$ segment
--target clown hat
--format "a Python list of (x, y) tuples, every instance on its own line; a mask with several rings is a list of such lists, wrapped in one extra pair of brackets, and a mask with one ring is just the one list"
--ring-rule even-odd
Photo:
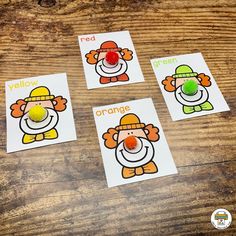
[(117, 44), (113, 41), (105, 41), (107, 42), (103, 42), (100, 47), (101, 48), (96, 50), (97, 52), (101, 52), (116, 51), (120, 51), (123, 49), (119, 48), (118, 48)]
[(128, 114), (127, 114), (123, 116), (120, 120), (120, 125), (115, 128), (117, 130), (122, 130), (137, 129), (145, 127), (145, 124), (140, 122), (140, 120), (138, 116), (134, 114), (130, 114), (132, 113)]
[(185, 78), (194, 77), (198, 75), (198, 73), (194, 72), (193, 71), (191, 67), (187, 65), (181, 65), (177, 67), (175, 71), (175, 74), (171, 76), (173, 76), (173, 78)]
[(43, 101), (52, 99), (56, 96), (50, 94), (50, 92), (48, 88), (43, 86), (41, 86), (36, 88), (31, 91), (30, 96), (24, 99), (26, 102), (39, 101)]

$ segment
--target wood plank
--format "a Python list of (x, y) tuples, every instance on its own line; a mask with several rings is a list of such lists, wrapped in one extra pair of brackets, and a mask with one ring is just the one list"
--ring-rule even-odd
[[(210, 214), (218, 207), (223, 207), (234, 213), (235, 207), (236, 161), (235, 162), (179, 168), (179, 172), (178, 176), (170, 176), (112, 188), (108, 189), (104, 181), (103, 172), (98, 170), (94, 172), (90, 171), (89, 166), (84, 167), (89, 175), (84, 179), (79, 179), (81, 175), (81, 171), (86, 172), (81, 166), (77, 173), (78, 179), (61, 182), (22, 185), (8, 191), (4, 194), (6, 198), (9, 197), (9, 201), (0, 201), (5, 202), (0, 208), (1, 215), (0, 221), (5, 223), (0, 226), (1, 233), (5, 234), (16, 233), (19, 235), (33, 235), (41, 233), (55, 235), (60, 232), (67, 232), (71, 229), (73, 233), (81, 234), (86, 233), (91, 236), (95, 231), (97, 235), (124, 233), (132, 231), (136, 232), (140, 235), (144, 232), (152, 234), (175, 235), (186, 235), (190, 234), (195, 235), (199, 232), (218, 233), (210, 223)], [(236, 229), (236, 224), (234, 220), (232, 226), (224, 232), (228, 235)]]

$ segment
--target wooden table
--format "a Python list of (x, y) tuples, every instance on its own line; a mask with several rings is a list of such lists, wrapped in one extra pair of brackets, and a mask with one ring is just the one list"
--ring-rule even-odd
[[(236, 0), (213, 0), (177, 1), (165, 0), (106, 1), (46, 0), (0, 0), (0, 79), (1, 85), (0, 124), (0, 235), (187, 235), (236, 235), (236, 82)], [(92, 107), (142, 98), (152, 97), (179, 173), (173, 176), (159, 178), (112, 188), (107, 188), (104, 170), (92, 111)], [(6, 125), (4, 87), (4, 81), (60, 72), (67, 72), (74, 113), (78, 140), (74, 142), (59, 144), (6, 155)], [(207, 63), (232, 111), (175, 122), (172, 121), (155, 78), (150, 62), (151, 58), (198, 52), (203, 53)], [(121, 30), (130, 30), (146, 81), (143, 83), (92, 90), (87, 90), (77, 38), (80, 34), (107, 32)], [(220, 231), (211, 226), (210, 217), (213, 211), (218, 208), (225, 208), (232, 213), (234, 219), (228, 230)]]

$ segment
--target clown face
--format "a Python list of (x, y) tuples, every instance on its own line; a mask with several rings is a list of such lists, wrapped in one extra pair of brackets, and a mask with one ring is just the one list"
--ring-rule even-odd
[(98, 61), (95, 67), (96, 71), (100, 76), (107, 77), (111, 77), (118, 76), (123, 74), (127, 71), (128, 67), (127, 62), (123, 59), (122, 58), (120, 53), (118, 53), (119, 57), (119, 61), (115, 65), (111, 65), (107, 63), (105, 59), (106, 53), (107, 52), (102, 52), (99, 54)]
[[(21, 118), (20, 123), (20, 127), (23, 132), (27, 134), (38, 134), (46, 132), (54, 128), (57, 124), (59, 120), (59, 118), (58, 114), (54, 109), (52, 102), (49, 100), (45, 100), (47, 101), (32, 102), (28, 102), (26, 106), (24, 111), (24, 115)], [(28, 114), (31, 107), (36, 106), (34, 105), (39, 105), (43, 106), (46, 110), (46, 115), (44, 119), (40, 122), (35, 122), (30, 119)]]
[[(119, 134), (118, 140), (119, 144), (116, 149), (116, 158), (119, 163), (123, 166), (131, 168), (136, 167), (142, 166), (149, 162), (153, 159), (154, 153), (154, 148), (152, 144), (147, 138), (145, 132), (141, 129), (134, 129), (132, 130), (128, 130), (120, 131)], [(130, 150), (126, 147), (124, 142), (125, 138), (130, 135), (134, 135), (135, 136), (137, 141), (137, 145), (134, 149)]]
[[(180, 78), (176, 79), (176, 85), (175, 96), (178, 102), (186, 106), (194, 106), (202, 104), (208, 100), (209, 96), (208, 92), (206, 88), (200, 84), (199, 80), (195, 77), (190, 77), (192, 78)], [(193, 95), (188, 95), (183, 92), (183, 85), (186, 80), (193, 80), (197, 82), (198, 84), (198, 91)]]
[(135, 129), (123, 130), (119, 131), (118, 142), (119, 143), (121, 142), (129, 136), (132, 135), (136, 137), (145, 138), (147, 139), (147, 137), (143, 129), (139, 128), (140, 129)]
[(44, 100), (46, 101), (41, 101), (29, 102), (26, 104), (24, 112), (28, 112), (31, 108), (37, 105), (40, 105), (44, 107), (45, 108), (49, 108), (53, 109), (54, 108), (53, 104), (51, 100)]

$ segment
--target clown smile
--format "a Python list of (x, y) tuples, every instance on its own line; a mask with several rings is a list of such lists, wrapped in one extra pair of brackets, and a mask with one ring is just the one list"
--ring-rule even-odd
[(140, 158), (142, 159), (136, 160), (130, 160), (126, 159), (126, 158), (123, 153), (124, 150), (120, 150), (120, 152), (124, 159), (129, 162), (138, 162), (143, 160), (146, 156), (148, 152), (148, 148), (150, 147), (146, 146), (145, 145), (146, 151), (143, 157)]
[(114, 68), (115, 68), (119, 65), (115, 65), (114, 67), (108, 67), (104, 65), (104, 64), (99, 66), (102, 72), (108, 74), (112, 74), (120, 72), (122, 69), (123, 65), (124, 64), (120, 63), (120, 68), (118, 70), (111, 72), (106, 71), (103, 69), (104, 67), (108, 69), (108, 70), (112, 70), (110, 69), (114, 70)]
[[(106, 61), (104, 60), (102, 60), (102, 65), (99, 66), (101, 67), (102, 66), (106, 68), (111, 69), (116, 68), (118, 64), (118, 61), (115, 65), (114, 63), (114, 66), (110, 64), (106, 63)], [(121, 62), (121, 64), (122, 64), (122, 63)]]
[(131, 168), (141, 166), (151, 161), (154, 156), (154, 152), (155, 152), (153, 145), (150, 141), (145, 138), (140, 138), (136, 137), (138, 140), (139, 145), (138, 146), (136, 150), (130, 150), (128, 151), (124, 143), (124, 141), (120, 142), (116, 149), (116, 158), (119, 163), (123, 166)]
[[(200, 94), (199, 93), (200, 97), (195, 100), (189, 100), (192, 102), (196, 102), (202, 99), (203, 95), (203, 90), (199, 90)], [(188, 102), (190, 101), (185, 98), (187, 96), (188, 99), (190, 96), (186, 95), (185, 95), (181, 92), (179, 92), (180, 97), (185, 101)]]
[(209, 96), (207, 89), (203, 86), (198, 84), (199, 88), (197, 92), (197, 93), (191, 96), (184, 94), (182, 90), (182, 86), (180, 86), (176, 89), (175, 94), (176, 100), (181, 104), (187, 106), (194, 106), (202, 104), (208, 100)]
[[(29, 118), (26, 118), (24, 119), (27, 127), (30, 129), (35, 130), (40, 130), (45, 128), (50, 125), (50, 124), (52, 121), (54, 117), (54, 116), (51, 115), (50, 118), (49, 122), (45, 125), (42, 127), (38, 128), (34, 128), (30, 126), (28, 122)], [(44, 119), (45, 120), (48, 116)]]
[(95, 69), (98, 75), (105, 77), (111, 77), (118, 76), (126, 72), (128, 68), (128, 63), (127, 65), (126, 61), (121, 58), (120, 58), (117, 64), (115, 65), (111, 65), (106, 62), (105, 59), (102, 59), (96, 64)]
[(27, 134), (37, 134), (46, 132), (54, 128), (57, 124), (59, 120), (59, 116), (57, 112), (53, 109), (49, 108), (47, 108), (48, 115), (47, 116), (43, 121), (39, 122), (35, 122), (30, 119), (28, 113), (24, 113), (26, 114), (21, 118), (20, 123), (20, 127), (23, 132)]

